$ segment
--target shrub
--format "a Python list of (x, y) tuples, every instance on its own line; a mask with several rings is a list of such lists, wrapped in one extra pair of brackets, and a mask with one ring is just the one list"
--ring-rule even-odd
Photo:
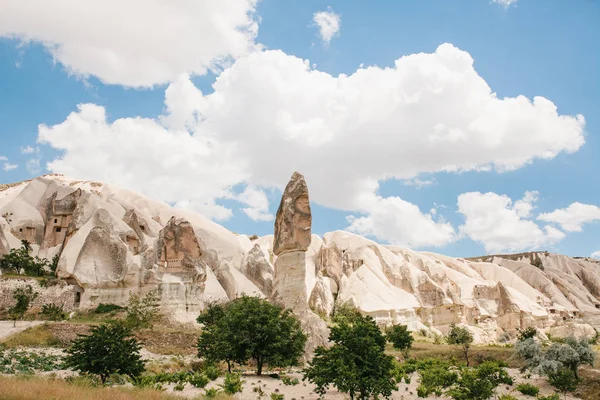
[(239, 392), (242, 392), (243, 386), (243, 382), (239, 373), (227, 373), (224, 380), (223, 384), (219, 385), (223, 390), (227, 394), (232, 395)]
[(13, 320), (13, 327), (16, 326), (16, 321), (23, 318), (26, 312), (29, 308), (30, 304), (38, 295), (38, 293), (33, 291), (32, 287), (28, 285), (24, 287), (17, 288), (13, 294), (13, 298), (16, 302), (13, 306), (8, 309), (8, 312), (11, 320)]
[(185, 383), (183, 382), (178, 382), (173, 388), (174, 391), (183, 391), (185, 388)]
[(518, 400), (517, 398), (509, 394), (503, 394), (498, 397), (499, 400)]
[(188, 382), (193, 386), (197, 388), (204, 388), (210, 381), (210, 379), (203, 373), (199, 373), (198, 372), (191, 374), (188, 378)]
[(133, 378), (139, 376), (144, 370), (144, 365), (139, 353), (141, 346), (132, 335), (131, 330), (119, 321), (114, 321), (108, 324), (92, 327), (90, 335), (80, 335), (66, 351), (68, 355), (65, 359), (66, 366), (82, 372), (98, 375), (104, 385), (108, 376), (114, 373), (127, 375)]
[(525, 329), (521, 329), (517, 328), (518, 334), (518, 341), (523, 341), (527, 339), (534, 338), (537, 334), (537, 329), (534, 327), (528, 327)]
[(522, 383), (516, 386), (516, 390), (520, 392), (525, 395), (532, 396), (536, 396), (539, 392), (539, 388), (535, 386), (528, 383)]
[(289, 386), (294, 386), (299, 384), (299, 380), (296, 378), (291, 378), (287, 376), (284, 375), (280, 377), (284, 385)]
[(449, 333), (446, 340), (447, 340), (448, 344), (461, 346), (467, 365), (469, 367), (469, 350), (472, 343), (474, 339), (471, 333), (467, 328), (456, 326), (455, 324), (451, 324)]
[(221, 392), (219, 389), (215, 388), (210, 388), (212, 389), (205, 389), (205, 392), (204, 397), (210, 399), (217, 397)]
[(555, 393), (548, 396), (539, 396), (538, 395), (537, 400), (560, 400), (559, 394)]
[(148, 293), (142, 297), (138, 294), (131, 294), (128, 302), (127, 311), (125, 322), (130, 329), (135, 330), (146, 328), (152, 328), (154, 323), (158, 318), (160, 314), (160, 295), (154, 291)]
[(52, 321), (59, 321), (64, 320), (68, 317), (65, 311), (64, 313), (63, 307), (55, 304), (44, 304), (42, 307), (42, 314), (48, 319)]
[(124, 307), (114, 304), (110, 304), (100, 303), (93, 312), (99, 314), (108, 313), (117, 310), (122, 310), (125, 308)]
[(571, 369), (567, 368), (561, 368), (554, 372), (549, 373), (548, 378), (550, 384), (564, 394), (565, 400), (567, 392), (572, 392), (576, 389), (578, 382), (577, 378)]
[(216, 365), (212, 364), (205, 367), (203, 371), (206, 376), (212, 381), (217, 379), (221, 374), (220, 370)]
[(284, 396), (283, 394), (275, 393), (271, 393), (270, 396), (270, 400), (284, 400)]
[(0, 270), (6, 273), (11, 273), (18, 274), (23, 273), (29, 276), (44, 276), (47, 272), (49, 265), (48, 260), (37, 257), (32, 257), (29, 253), (31, 250), (30, 244), (25, 240), (23, 239), (21, 248), (15, 249), (11, 249), (9, 253), (4, 255), (0, 260)]

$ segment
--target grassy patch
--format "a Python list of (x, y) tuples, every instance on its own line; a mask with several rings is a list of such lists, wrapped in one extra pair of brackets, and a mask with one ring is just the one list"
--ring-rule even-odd
[(47, 399), (78, 400), (103, 400), (107, 399), (116, 400), (179, 400), (182, 398), (166, 394), (160, 391), (151, 389), (133, 389), (117, 388), (89, 387), (81, 385), (73, 385), (61, 380), (44, 379), (34, 378), (31, 379), (0, 377), (0, 399), (12, 400)]
[[(475, 365), (476, 365), (488, 360), (505, 361), (510, 368), (519, 368), (524, 365), (518, 358), (513, 347), (477, 346), (472, 346), (469, 357)], [(438, 358), (442, 360), (451, 361), (455, 360), (459, 361), (463, 361), (463, 356), (461, 350), (456, 346), (452, 346), (445, 344), (436, 344), (428, 342), (414, 342), (410, 353), (410, 357), (419, 360), (430, 358)], [(388, 353), (397, 357), (401, 357), (401, 353), (388, 344), (387, 349)]]
[(60, 341), (58, 341), (49, 328), (49, 324), (43, 324), (28, 328), (22, 331), (12, 335), (0, 342), (8, 348), (12, 348), (21, 346), (26, 347), (56, 347), (61, 345)]

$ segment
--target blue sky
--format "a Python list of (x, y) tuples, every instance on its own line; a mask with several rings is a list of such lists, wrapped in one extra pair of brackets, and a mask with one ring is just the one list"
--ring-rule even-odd
[[(319, 233), (346, 228), (382, 241), (459, 256), (541, 249), (586, 257), (600, 250), (600, 191), (594, 175), (599, 170), (600, 48), (600, 2), (525, 0), (513, 1), (323, 1), (226, 0), (221, 9), (184, 4), (181, 10), (118, 10), (118, 3), (97, 6), (87, 15), (76, 7), (49, 10), (53, 16), (38, 20), (11, 0), (0, 7), (0, 83), (0, 183), (12, 182), (49, 172), (113, 182), (176, 205), (202, 212), (235, 232), (269, 234), (285, 178), (297, 169), (306, 175), (313, 202), (313, 231)], [(433, 144), (432, 127), (454, 128), (464, 146)], [(521, 103), (509, 108), (503, 99), (544, 97), (557, 108), (555, 115), (539, 112), (543, 105)], [(418, 109), (397, 95), (408, 87), (412, 94), (432, 90), (436, 94), (417, 98)], [(318, 14), (339, 22), (339, 28), (317, 24)], [(188, 26), (171, 28), (177, 17), (190, 18)], [(299, 59), (310, 60), (306, 71), (297, 68)], [(407, 102), (383, 113), (394, 100)], [(449, 79), (445, 72), (456, 67), (460, 73)], [(490, 106), (466, 104), (473, 97)], [(123, 26), (114, 25), (114, 15), (122, 16)], [(223, 26), (210, 28), (217, 15)], [(324, 38), (328, 28), (335, 31), (328, 42)], [(94, 12), (99, 14), (88, 24), (84, 19)], [(423, 140), (423, 146), (413, 148), (409, 144)], [(394, 63), (407, 55), (407, 64)], [(485, 92), (483, 81), (496, 96)], [(165, 102), (166, 90), (174, 100)], [(238, 34), (243, 23), (247, 33)]]

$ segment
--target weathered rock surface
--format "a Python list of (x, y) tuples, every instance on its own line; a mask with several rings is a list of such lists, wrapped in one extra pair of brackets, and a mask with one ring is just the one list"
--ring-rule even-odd
[[(335, 305), (347, 303), (372, 316), (381, 324), (404, 323), (414, 330), (425, 329), (433, 333), (445, 333), (451, 323), (467, 325), (478, 341), (489, 342), (516, 335), (516, 328), (534, 326), (553, 335), (593, 335), (593, 327), (600, 328), (600, 262), (586, 258), (579, 259), (543, 252), (464, 259), (382, 245), (357, 235), (341, 231), (327, 233), (322, 238), (311, 234), (311, 218), (307, 184), (300, 174), (294, 174), (284, 193), (275, 224), (275, 234), (253, 239), (233, 233), (199, 215), (148, 199), (136, 193), (98, 182), (78, 181), (54, 175), (16, 184), (4, 185), (0, 188), (0, 255), (20, 246), (22, 238), (32, 243), (32, 254), (49, 259), (59, 253), (58, 274), (67, 285), (48, 298), (59, 298), (66, 308), (91, 308), (100, 303), (126, 304), (131, 292), (159, 291), (168, 315), (179, 321), (192, 323), (208, 301), (227, 301), (243, 293), (269, 298), (293, 309), (300, 317), (304, 328), (311, 336), (310, 347), (325, 343), (327, 336), (326, 323)], [(0, 279), (0, 307), (10, 300), (8, 284)]]
[(276, 216), (273, 251), (275, 255), (290, 251), (306, 251), (310, 245), (311, 241), (311, 230), (312, 218), (309, 201), (308, 188), (303, 176), (297, 172), (294, 172), (283, 193), (281, 201)]

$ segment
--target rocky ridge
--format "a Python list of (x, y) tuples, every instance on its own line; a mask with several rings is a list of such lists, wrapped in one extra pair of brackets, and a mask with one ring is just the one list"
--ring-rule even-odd
[(281, 303), (295, 311), (312, 337), (309, 348), (322, 344), (327, 336), (326, 322), (337, 304), (349, 303), (383, 324), (405, 323), (413, 330), (424, 329), (433, 333), (445, 333), (451, 323), (467, 325), (480, 343), (515, 337), (517, 328), (532, 326), (554, 335), (579, 334), (594, 335), (594, 327), (600, 328), (600, 263), (594, 259), (570, 257), (543, 252), (464, 259), (380, 244), (366, 238), (343, 231), (327, 232), (322, 238), (311, 233), (311, 215), (307, 184), (299, 173), (295, 173), (283, 194), (275, 224), (275, 234), (258, 238), (235, 234), (197, 214), (146, 198), (133, 192), (98, 182), (72, 180), (59, 175), (48, 175), (25, 182), (0, 186), (0, 256), (28, 239), (35, 255), (50, 259), (59, 253), (58, 276), (68, 284), (73, 295), (71, 307), (90, 308), (102, 302), (124, 304), (131, 293), (159, 290), (164, 307), (175, 320), (192, 323), (208, 301), (227, 301), (243, 293), (261, 296)]

